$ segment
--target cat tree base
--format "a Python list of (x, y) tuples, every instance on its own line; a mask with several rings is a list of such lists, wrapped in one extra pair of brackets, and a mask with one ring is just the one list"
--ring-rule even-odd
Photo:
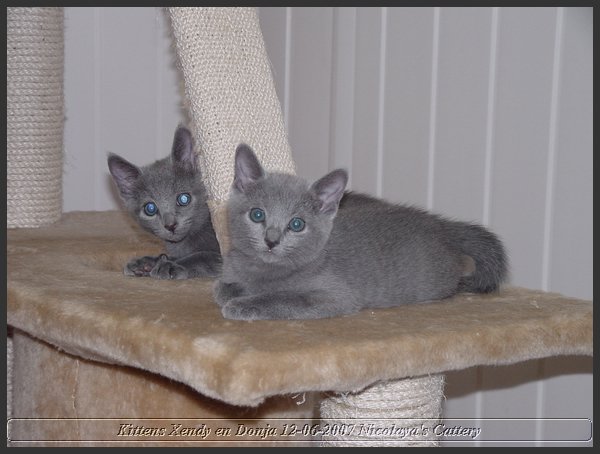
[[(24, 228), (7, 230), (7, 322), (17, 332), (13, 383), (13, 417), (60, 417), (76, 408), (78, 417), (85, 415), (128, 418), (186, 416), (165, 404), (149, 413), (132, 411), (128, 405), (139, 400), (138, 391), (148, 388), (146, 395), (157, 402), (170, 400), (169, 386), (155, 385), (156, 381), (183, 388), (196, 399), (209, 399), (237, 408), (234, 419), (252, 413), (247, 407), (259, 407), (275, 396), (294, 396), (292, 408), (299, 402), (309, 402), (316, 392), (341, 393), (322, 402), (323, 417), (340, 420), (352, 416), (371, 418), (369, 399), (376, 402), (375, 416), (388, 413), (398, 419), (417, 394), (414, 390), (403, 393), (408, 398), (392, 398), (385, 387), (417, 382), (402, 377), (422, 377), (433, 386), (425, 394), (432, 399), (431, 413), (426, 405), (408, 418), (440, 417), (436, 409), (442, 392), (441, 373), (482, 365), (500, 365), (557, 355), (593, 355), (593, 302), (528, 289), (508, 288), (489, 295), (461, 294), (444, 301), (365, 311), (354, 315), (320, 320), (233, 321), (224, 319), (212, 298), (213, 280), (203, 279), (168, 281), (123, 276), (122, 267), (131, 257), (159, 253), (162, 246), (157, 239), (142, 232), (125, 212), (69, 212), (51, 226), (34, 229)], [(99, 382), (78, 391), (79, 400), (73, 400), (73, 379), (79, 363), (79, 385), (85, 376)], [(116, 387), (132, 375), (146, 384)], [(46, 433), (44, 440), (61, 442), (64, 432)], [(390, 385), (374, 385), (365, 393), (347, 394), (385, 381)], [(24, 338), (36, 348), (22, 348)], [(325, 439), (321, 442), (345, 443), (341, 440)], [(391, 387), (394, 396), (401, 391)]]
[[(14, 331), (14, 367), (13, 418), (7, 425), (9, 445), (14, 447), (67, 446), (161, 446), (206, 447), (257, 446), (274, 446), (281, 443), (280, 439), (245, 436), (218, 437), (214, 435), (215, 428), (228, 429), (235, 435), (240, 423), (249, 428), (261, 427), (266, 420), (281, 433), (283, 424), (301, 424), (313, 417), (315, 395), (304, 396), (303, 403), (291, 396), (277, 396), (256, 407), (238, 407), (207, 397), (176, 381), (132, 367), (95, 361), (66, 353), (19, 330)], [(183, 435), (183, 429), (171, 435), (179, 423), (182, 427), (197, 427), (205, 423), (212, 433)], [(306, 446), (310, 444), (306, 439), (286, 441), (286, 446)], [(164, 429), (162, 434), (150, 433), (152, 428)], [(148, 431), (136, 430), (142, 427)]]

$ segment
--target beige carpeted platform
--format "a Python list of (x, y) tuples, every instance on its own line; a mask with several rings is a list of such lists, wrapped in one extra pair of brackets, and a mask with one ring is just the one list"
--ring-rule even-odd
[(31, 336), (54, 345), (68, 353), (87, 359), (142, 369), (186, 384), (203, 395), (236, 405), (258, 405), (270, 396), (307, 391), (330, 390), (339, 391), (358, 390), (376, 381), (448, 371), (478, 365), (507, 364), (535, 358), (567, 354), (592, 355), (592, 303), (558, 295), (509, 287), (499, 293), (485, 296), (465, 294), (440, 302), (364, 312), (340, 318), (305, 321), (265, 321), (249, 322), (224, 320), (211, 296), (212, 282), (208, 280), (168, 281), (127, 277), (122, 274), (122, 266), (130, 257), (160, 252), (160, 244), (144, 234), (122, 212), (78, 212), (66, 214), (53, 226), (36, 229), (8, 229), (8, 323)]

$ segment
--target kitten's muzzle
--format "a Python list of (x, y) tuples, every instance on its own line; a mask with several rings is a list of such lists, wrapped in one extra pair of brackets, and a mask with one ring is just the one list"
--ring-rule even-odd
[(162, 217), (164, 228), (172, 233), (174, 233), (178, 224), (177, 223), (176, 216), (171, 213), (164, 213)]
[(271, 227), (266, 230), (265, 235), (264, 241), (270, 251), (280, 243), (281, 235), (279, 231), (278, 230)]

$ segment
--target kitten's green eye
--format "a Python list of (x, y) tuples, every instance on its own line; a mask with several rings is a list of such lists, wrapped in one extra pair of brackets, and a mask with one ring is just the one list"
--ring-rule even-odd
[(191, 195), (188, 193), (182, 193), (177, 196), (177, 204), (180, 206), (185, 206), (189, 204), (191, 200)]
[(250, 218), (253, 222), (258, 223), (263, 222), (265, 219), (265, 213), (262, 209), (258, 208), (253, 208), (250, 212), (249, 214)]
[(292, 219), (288, 225), (288, 228), (294, 232), (298, 232), (302, 231), (305, 227), (305, 221), (302, 219), (296, 217)]
[(149, 216), (153, 216), (157, 213), (158, 209), (155, 203), (151, 202), (149, 202), (144, 205), (144, 210), (145, 214)]

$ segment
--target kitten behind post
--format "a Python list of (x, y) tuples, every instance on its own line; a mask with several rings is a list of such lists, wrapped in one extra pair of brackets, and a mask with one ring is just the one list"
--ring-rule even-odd
[(490, 292), (497, 289), (506, 276), (507, 262), (503, 246), (498, 238), (482, 226), (449, 220), (414, 207), (395, 205), (364, 195), (344, 192), (348, 176), (344, 170), (334, 170), (311, 185), (296, 176), (265, 172), (251, 149), (245, 145), (239, 145), (235, 158), (235, 176), (228, 205), (229, 228), (231, 248), (224, 258), (222, 275), (215, 285), (215, 298), (226, 318), (247, 320), (264, 319), (299, 319), (322, 318), (354, 313), (364, 308), (386, 307), (446, 298), (460, 291), (475, 292)]
[(171, 155), (144, 167), (139, 167), (114, 154), (109, 154), (108, 167), (126, 208), (141, 227), (164, 241), (167, 254), (134, 258), (124, 267), (124, 274), (134, 276), (149, 276), (161, 279), (184, 279), (198, 277), (215, 277), (220, 270), (221, 264), (220, 249), (212, 225), (209, 210), (206, 203), (206, 195), (193, 148), (193, 140), (190, 131), (180, 125), (175, 132)]

